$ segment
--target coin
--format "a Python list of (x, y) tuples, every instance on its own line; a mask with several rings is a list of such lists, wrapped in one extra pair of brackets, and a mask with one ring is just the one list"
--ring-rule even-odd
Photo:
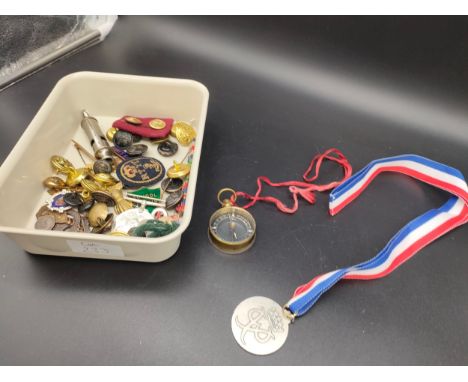
[(52, 212), (48, 207), (47, 205), (43, 205), (38, 211), (36, 214), (36, 218), (39, 218), (41, 216), (52, 214)]
[(112, 127), (107, 130), (106, 135), (107, 139), (112, 142), (113, 140), (113, 138), (115, 134), (118, 130), (117, 128), (113, 127)]
[(128, 116), (124, 118), (126, 122), (127, 122), (133, 125), (141, 125), (142, 123), (142, 121), (138, 118), (130, 116)]
[(55, 224), (55, 225), (52, 230), (57, 231), (64, 231), (70, 227), (70, 225), (65, 223), (59, 223)]
[(165, 192), (166, 192), (170, 193), (175, 192), (181, 189), (183, 185), (183, 179), (179, 178), (166, 178), (162, 181), (161, 185), (161, 189)]
[(56, 212), (58, 211), (53, 211), (51, 214), (53, 215), (56, 223), (61, 224), (68, 224), (69, 220), (70, 220), (68, 215), (64, 212), (65, 213)]
[(83, 203), (83, 204), (78, 207), (78, 211), (81, 213), (83, 213), (91, 209), (94, 204), (94, 199), (91, 198)]
[(255, 296), (242, 301), (234, 310), (231, 321), (231, 328), (235, 339), (240, 346), (248, 352), (258, 355), (265, 355), (270, 354), (278, 350), (285, 342), (288, 335), (289, 325), (289, 321), (283, 313), (283, 308), (276, 302), (268, 298), (259, 296)]
[(82, 204), (83, 204), (84, 201), (80, 194), (76, 192), (71, 192), (66, 194), (65, 194), (63, 198), (66, 204), (72, 207), (76, 207)]
[(166, 209), (171, 209), (175, 208), (178, 203), (182, 200), (183, 197), (183, 193), (181, 189), (170, 194), (169, 195), (166, 200)]
[(44, 230), (52, 230), (55, 224), (55, 220), (53, 216), (51, 215), (43, 215), (45, 216), (40, 216), (37, 220), (35, 224), (35, 228), (37, 229)]
[(124, 131), (118, 130), (113, 137), (113, 142), (117, 147), (125, 149), (125, 148), (130, 147), (133, 143), (133, 138), (131, 133)]
[(111, 195), (111, 194), (106, 191), (96, 191), (91, 193), (93, 199), (100, 203), (104, 203), (108, 206), (111, 207), (115, 205), (115, 203)]
[(104, 173), (109, 174), (112, 172), (112, 164), (105, 160), (96, 160), (93, 165), (93, 170), (96, 174), (100, 173)]
[(163, 156), (167, 157), (172, 156), (177, 153), (178, 149), (178, 147), (177, 143), (169, 141), (165, 141), (165, 142), (159, 144), (158, 148), (158, 152)]
[(149, 122), (149, 127), (151, 127), (153, 129), (160, 130), (165, 128), (166, 126), (166, 122), (160, 119), (154, 119)]
[(143, 144), (134, 144), (126, 149), (127, 154), (130, 156), (134, 157), (135, 156), (140, 156), (145, 153), (148, 149), (148, 146)]
[(75, 232), (79, 232), (80, 231), (81, 223), (81, 216), (77, 210), (75, 209), (73, 209), (67, 212), (67, 213), (72, 216), (73, 220), (73, 223), (71, 227), (71, 231)]
[(87, 233), (91, 232), (90, 225), (88, 218), (86, 216), (82, 215), (81, 218), (81, 225), (83, 229), (83, 232)]

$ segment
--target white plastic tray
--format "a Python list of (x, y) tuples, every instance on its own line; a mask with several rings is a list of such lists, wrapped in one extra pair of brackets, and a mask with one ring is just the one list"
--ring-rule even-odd
[[(0, 232), (4, 232), (26, 251), (34, 254), (154, 262), (164, 261), (178, 250), (182, 234), (188, 226), (191, 219), (209, 95), (207, 88), (199, 82), (188, 80), (89, 72), (79, 72), (68, 75), (58, 82), (0, 169)], [(41, 230), (34, 229), (35, 213), (48, 197), (41, 180), (54, 174), (49, 163), (51, 155), (57, 154), (65, 157), (78, 167), (83, 164), (71, 142), (72, 138), (91, 151), (88, 140), (80, 126), (81, 112), (84, 108), (97, 119), (104, 133), (114, 120), (126, 115), (165, 117), (191, 122), (197, 133), (184, 214), (177, 231), (160, 238), (142, 238)], [(180, 160), (188, 150), (181, 146), (175, 157), (160, 159), (168, 169), (174, 160)], [(154, 145), (148, 155), (157, 152)]]

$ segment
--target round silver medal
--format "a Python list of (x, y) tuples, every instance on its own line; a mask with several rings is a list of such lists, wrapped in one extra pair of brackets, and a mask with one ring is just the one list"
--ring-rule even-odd
[(238, 305), (234, 311), (231, 322), (232, 331), (236, 340), (241, 347), (248, 352), (258, 355), (265, 355), (273, 353), (279, 349), (285, 342), (287, 338), (290, 320), (283, 314), (283, 308), (277, 303), (269, 298), (258, 296), (254, 296), (243, 301)]

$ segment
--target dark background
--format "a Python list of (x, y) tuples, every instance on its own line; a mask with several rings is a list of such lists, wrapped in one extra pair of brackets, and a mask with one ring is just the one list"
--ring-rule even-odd
[[(35, 256), (26, 254), (4, 235), (0, 239), (0, 364), (378, 364), (468, 364), (468, 230), (463, 226), (436, 241), (388, 277), (371, 282), (343, 281), (326, 294), (309, 313), (292, 325), (286, 346), (272, 356), (258, 357), (246, 353), (234, 342), (230, 327), (231, 312), (240, 301), (254, 295), (264, 295), (284, 304), (298, 285), (323, 272), (360, 262), (374, 256), (405, 223), (431, 208), (440, 206), (449, 195), (401, 175), (389, 174), (379, 177), (360, 198), (332, 219), (327, 213), (327, 195), (319, 195), (315, 207), (301, 201), (299, 211), (291, 216), (279, 213), (270, 205), (256, 205), (251, 211), (257, 220), (258, 238), (252, 250), (239, 256), (224, 256), (211, 247), (206, 236), (208, 218), (217, 207), (216, 193), (223, 186), (254, 193), (256, 175), (266, 175), (277, 181), (299, 179), (314, 154), (334, 146), (344, 151), (356, 171), (375, 158), (407, 153), (419, 154), (450, 165), (468, 175), (468, 42), (468, 18), (432, 17), (121, 17), (105, 42), (54, 65), (0, 93), (1, 159), (6, 157), (56, 82), (67, 73), (84, 70), (197, 79), (209, 88), (210, 100), (193, 217), (176, 255), (165, 263), (149, 264)], [(340, 170), (326, 164), (322, 182), (340, 176)], [(288, 201), (286, 191), (273, 193)]]

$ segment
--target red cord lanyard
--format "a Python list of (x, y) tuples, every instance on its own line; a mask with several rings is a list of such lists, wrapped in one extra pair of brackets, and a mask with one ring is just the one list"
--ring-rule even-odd
[[(335, 148), (330, 148), (322, 154), (317, 154), (311, 161), (308, 168), (303, 175), (303, 181), (288, 181), (275, 183), (265, 176), (261, 176), (257, 178), (257, 190), (254, 196), (241, 191), (236, 192), (236, 195), (251, 201), (240, 207), (247, 209), (254, 205), (259, 201), (261, 201), (275, 204), (278, 210), (284, 213), (295, 213), (298, 208), (298, 194), (311, 204), (314, 204), (316, 200), (314, 191), (322, 192), (333, 189), (351, 176), (352, 172), (352, 168), (349, 162), (342, 152)], [(324, 160), (334, 161), (343, 167), (344, 175), (342, 179), (321, 185), (311, 183), (318, 178), (320, 172), (320, 168)], [(273, 187), (288, 187), (292, 195), (294, 202), (293, 207), (288, 207), (277, 198), (270, 196), (260, 196), (262, 189), (263, 183)], [(315, 172), (313, 176), (310, 175), (315, 167)], [(232, 196), (230, 201), (234, 204), (234, 199)]]

